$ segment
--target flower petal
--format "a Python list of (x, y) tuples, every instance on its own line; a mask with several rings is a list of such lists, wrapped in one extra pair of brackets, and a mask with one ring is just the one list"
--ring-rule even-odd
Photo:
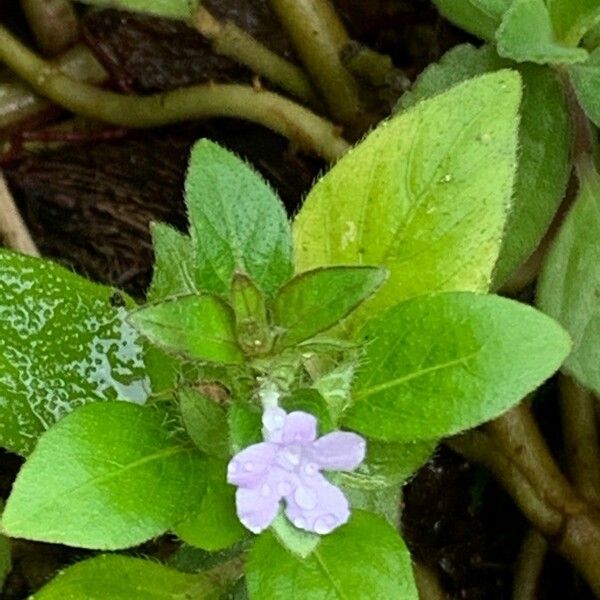
[(290, 520), (297, 528), (323, 535), (329, 533), (341, 525), (347, 522), (350, 516), (349, 503), (342, 491), (324, 478), (321, 474), (317, 472), (309, 478), (303, 477), (291, 494), (285, 495), (286, 507), (286, 514)]
[(313, 451), (315, 460), (324, 470), (335, 470), (350, 471), (356, 469), (365, 458), (366, 450), (366, 440), (356, 433), (336, 431), (328, 434), (318, 439), (313, 445)]
[(269, 407), (263, 414), (262, 420), (263, 426), (263, 435), (266, 441), (278, 443), (282, 441), (283, 431), (287, 416), (287, 414), (281, 407)]
[(287, 415), (283, 431), (282, 441), (285, 443), (298, 443), (311, 442), (316, 439), (317, 429), (317, 419), (312, 415), (302, 411), (296, 411)]
[(274, 444), (264, 442), (249, 446), (234, 456), (228, 464), (227, 473), (227, 481), (231, 484), (243, 487), (254, 488), (261, 484), (264, 480), (270, 466), (273, 464), (277, 448)]
[(236, 509), (239, 520), (247, 529), (256, 534), (261, 532), (268, 527), (276, 516), (279, 510), (281, 495), (277, 492), (276, 487), (270, 477), (258, 487), (253, 489), (243, 488), (239, 488), (236, 492)]

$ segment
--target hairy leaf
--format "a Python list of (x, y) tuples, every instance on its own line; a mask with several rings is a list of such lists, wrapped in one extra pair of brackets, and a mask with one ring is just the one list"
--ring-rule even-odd
[(460, 27), (488, 41), (494, 40), (494, 35), (501, 22), (503, 15), (511, 4), (511, 0), (432, 0), (444, 17)]
[(600, 0), (547, 0), (548, 8), (557, 37), (569, 45), (576, 46), (579, 44), (584, 35), (600, 21)]
[(194, 574), (182, 573), (153, 561), (113, 554), (104, 554), (75, 564), (67, 568), (35, 594), (35, 600), (181, 600), (188, 598), (207, 600), (218, 600), (233, 581), (233, 577), (223, 573), (223, 578), (215, 577), (213, 572)]
[(227, 414), (224, 408), (216, 402), (197, 390), (190, 388), (184, 388), (177, 392), (183, 422), (190, 437), (199, 449), (209, 455), (225, 458), (229, 457), (229, 448)]
[[(571, 138), (569, 114), (563, 87), (554, 72), (545, 67), (523, 63), (518, 67), (524, 83), (524, 90), (519, 131), (519, 153), (513, 200), (513, 208), (509, 215), (504, 238), (494, 275), (494, 287), (499, 288), (536, 248), (547, 230), (565, 194), (570, 170), (570, 142)], [(418, 79), (411, 90), (400, 99), (399, 108), (405, 109), (454, 85), (471, 77), (503, 68), (510, 64), (507, 60), (500, 58), (492, 47), (487, 46), (477, 49), (466, 43), (451, 50), (439, 62), (428, 67)]]
[(206, 478), (206, 491), (199, 490), (199, 495), (201, 502), (189, 515), (186, 519), (175, 526), (174, 531), (183, 541), (195, 547), (210, 551), (220, 550), (228, 547), (246, 536), (247, 530), (242, 526), (236, 513), (235, 504), (235, 487), (226, 482), (226, 461), (212, 459), (207, 463)]
[(375, 267), (362, 266), (358, 267), (336, 267), (320, 268), (299, 274), (281, 288), (274, 299), (272, 308), (274, 324), (281, 332), (276, 345), (281, 348), (294, 345), (336, 325), (359, 305), (375, 293), (385, 280), (386, 270)]
[(3, 531), (10, 536), (87, 548), (110, 550), (133, 546), (165, 532), (193, 503), (194, 494), (203, 488), (203, 460), (186, 444), (170, 436), (165, 425), (166, 415), (152, 407), (142, 407), (120, 401), (84, 405), (66, 417), (43, 435), (19, 474), (6, 505), (1, 524)]
[(600, 88), (600, 48), (592, 52), (587, 62), (580, 64), (571, 66), (569, 70), (574, 88), (579, 102), (588, 117), (598, 126), (600, 126), (600, 95), (597, 93)]
[(462, 292), (423, 296), (399, 304), (365, 325), (359, 337), (367, 347), (353, 386), (354, 403), (347, 412), (345, 424), (364, 434), (380, 439), (406, 442), (438, 439), (476, 426), (505, 412), (554, 373), (568, 354), (570, 347), (569, 336), (556, 322), (529, 306), (499, 297)]
[(588, 53), (584, 49), (576, 48), (564, 44), (556, 35), (551, 18), (544, 0), (515, 0), (505, 14), (501, 25), (496, 34), (499, 55), (521, 62), (527, 61), (542, 64), (568, 64), (586, 61)]
[(294, 224), (297, 267), (300, 271), (335, 264), (368, 264), (385, 266), (391, 277), (378, 294), (357, 311), (364, 318), (395, 304), (400, 300), (432, 291), (459, 290), (487, 291), (497, 258), (512, 193), (516, 156), (518, 113), (521, 94), (520, 77), (514, 72), (500, 71), (462, 83), (442, 94), (424, 101), (402, 114), (382, 124), (360, 144), (341, 159), (312, 189)]
[(162, 302), (147, 305), (131, 313), (129, 319), (139, 332), (154, 344), (167, 350), (185, 355), (198, 360), (235, 364), (243, 362), (243, 355), (236, 339), (234, 317), (231, 307), (216, 296), (206, 294), (176, 297)]
[(42, 433), (76, 407), (90, 402), (106, 400), (124, 400), (143, 404), (150, 393), (150, 384), (143, 364), (143, 351), (138, 334), (125, 320), (131, 301), (113, 289), (95, 284), (52, 262), (29, 257), (0, 249), (0, 445), (20, 454), (29, 453)]
[(195, 279), (194, 256), (191, 239), (168, 225), (161, 223), (153, 223), (151, 229), (155, 258), (153, 277), (148, 293), (148, 301), (153, 302), (177, 295), (193, 294), (199, 292)]
[(418, 596), (413, 577), (410, 556), (402, 540), (393, 528), (383, 518), (361, 511), (355, 511), (349, 523), (323, 538), (317, 548), (304, 560), (292, 554), (280, 545), (272, 532), (265, 532), (260, 536), (250, 553), (246, 570), (248, 590), (251, 600), (261, 600), (265, 598), (309, 598), (313, 600), (346, 600), (350, 598), (397, 598), (403, 600), (417, 600)]
[(271, 294), (292, 275), (292, 250), (290, 228), (283, 205), (269, 185), (241, 159), (208, 140), (202, 140), (193, 147), (185, 185), (185, 193), (191, 226), (192, 237), (195, 248), (198, 283), (203, 290), (221, 294), (229, 293), (232, 278), (235, 271), (243, 272), (252, 278), (267, 294)]
[(600, 247), (598, 243), (600, 232), (600, 178), (591, 163), (585, 163), (580, 170), (581, 186), (578, 198), (563, 224), (559, 233), (546, 259), (539, 282), (537, 305), (545, 312), (559, 321), (571, 334), (574, 344), (573, 350), (563, 367), (582, 384), (600, 394)]

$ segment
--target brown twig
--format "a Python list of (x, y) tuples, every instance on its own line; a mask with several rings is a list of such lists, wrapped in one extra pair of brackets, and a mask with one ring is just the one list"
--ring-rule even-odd
[(413, 570), (420, 600), (446, 600), (447, 596), (443, 591), (436, 573), (431, 569), (423, 564), (414, 562), (413, 565)]
[(79, 34), (79, 24), (76, 13), (70, 0), (21, 0), (21, 6), (39, 46), (46, 54), (53, 56), (63, 52), (77, 41)]
[(22, 253), (32, 256), (38, 256), (40, 255), (36, 245), (25, 223), (20, 214), (6, 183), (5, 178), (0, 170), (0, 237), (7, 246)]
[(523, 542), (516, 562), (512, 593), (512, 600), (535, 600), (538, 598), (537, 591), (539, 580), (543, 567), (548, 548), (548, 544), (545, 538), (532, 527), (526, 534)]

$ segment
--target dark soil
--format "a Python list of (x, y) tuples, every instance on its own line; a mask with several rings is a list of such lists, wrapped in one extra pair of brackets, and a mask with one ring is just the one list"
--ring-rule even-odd
[[(41, 153), (20, 155), (4, 166), (12, 190), (43, 253), (98, 281), (118, 286), (141, 299), (151, 276), (152, 253), (147, 225), (152, 220), (166, 221), (184, 229), (185, 221), (181, 192), (189, 146), (197, 139), (206, 135), (248, 158), (279, 191), (291, 215), (296, 210), (315, 176), (326, 166), (322, 162), (295, 154), (286, 141), (262, 128), (242, 122), (217, 120), (143, 132), (109, 132), (104, 140), (95, 139), (53, 147)], [(504, 600), (510, 597), (513, 565), (526, 525), (510, 500), (485, 472), (442, 448), (405, 489), (403, 529), (416, 558), (437, 570), (450, 598), (473, 600)], [(84, 38), (111, 72), (111, 86), (125, 92), (161, 91), (204, 81), (250, 81), (252, 76), (246, 69), (213, 54), (200, 35), (180, 24), (127, 14), (113, 9), (90, 13), (84, 20)], [(411, 79), (455, 44), (469, 38), (442, 20), (427, 0), (337, 0), (337, 5), (355, 38), (391, 56)], [(3, 596), (7, 600), (21, 599), (38, 587), (60, 567), (80, 559), (86, 553), (55, 546), (16, 541), (14, 545), (15, 566)], [(293, 58), (292, 47), (264, 0), (205, 0), (215, 13), (235, 20), (276, 51)], [(551, 558), (545, 573), (546, 587), (540, 599), (583, 599), (592, 597), (577, 588), (578, 583), (561, 560)], [(0, 494), (6, 497), (21, 460), (6, 453), (0, 455)], [(0, 0), (0, 18), (19, 28), (22, 21), (14, 2)], [(160, 544), (149, 551), (159, 551)]]

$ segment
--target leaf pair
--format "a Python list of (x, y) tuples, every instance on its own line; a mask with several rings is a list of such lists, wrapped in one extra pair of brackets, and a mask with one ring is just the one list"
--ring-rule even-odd
[[(133, 312), (130, 318), (135, 327), (153, 343), (163, 348), (198, 360), (227, 364), (243, 364), (246, 354), (251, 356), (261, 349), (281, 350), (311, 338), (317, 334), (336, 325), (379, 288), (385, 278), (385, 270), (373, 267), (333, 267), (318, 269), (298, 275), (276, 292), (274, 299), (266, 305), (260, 290), (254, 288), (250, 280), (244, 279), (244, 289), (234, 285), (233, 307), (218, 296), (209, 294), (198, 294), (173, 298), (143, 307)], [(267, 305), (271, 316), (267, 318)]]
[(587, 54), (584, 50), (577, 48), (584, 35), (600, 21), (600, 3), (595, 0), (433, 0), (444, 16), (464, 29), (488, 41), (497, 41), (500, 55), (519, 61), (526, 61), (542, 63), (575, 63), (585, 61)]

